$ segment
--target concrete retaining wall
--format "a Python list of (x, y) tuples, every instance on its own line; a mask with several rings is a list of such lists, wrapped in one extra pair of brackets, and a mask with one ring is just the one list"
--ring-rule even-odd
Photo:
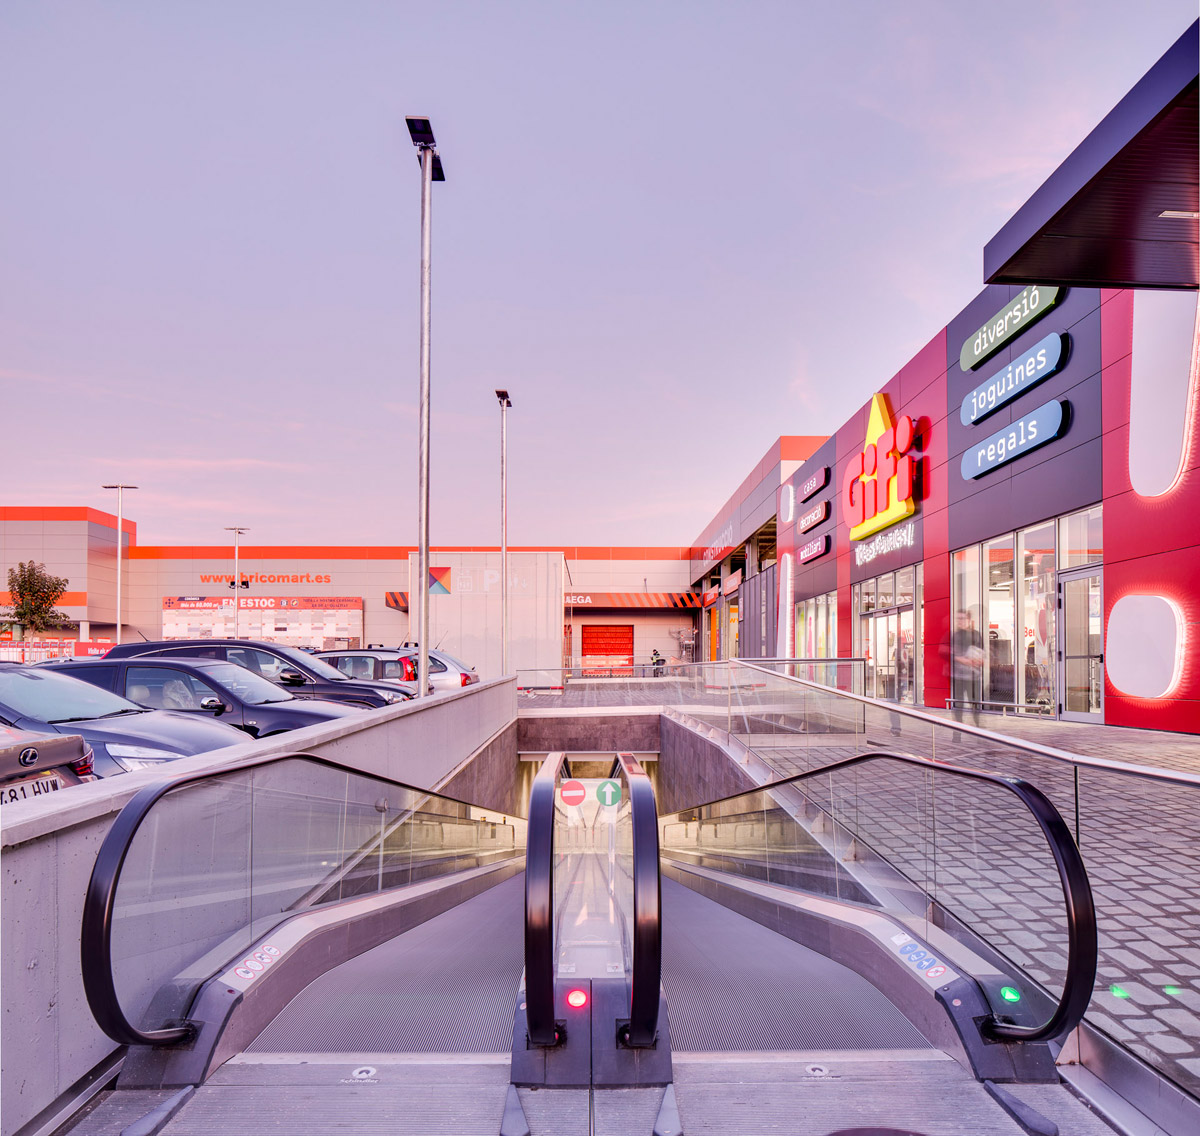
[(660, 815), (672, 813), (708, 801), (754, 789), (758, 785), (750, 773), (740, 767), (717, 741), (704, 736), (688, 726), (665, 715), (661, 718), (659, 758), (654, 773), (657, 802)]
[[(145, 770), (73, 788), (67, 792), (23, 804), (12, 816), (1, 816), (3, 953), (2, 1093), (4, 1104), (0, 1134), (8, 1136), (33, 1119), (117, 1048), (94, 1024), (82, 987), (79, 938), (84, 896), (97, 852), (116, 814), (139, 789), (162, 778), (162, 771)], [(352, 767), (426, 789), (452, 784), (470, 790), (473, 802), (504, 812), (515, 812), (512, 790), (516, 761), (516, 681), (496, 680), (419, 702), (389, 707), (171, 763), (172, 776), (218, 769), (253, 757), (302, 752), (333, 758)], [(471, 772), (468, 761), (482, 751), (485, 758), (481, 771)]]
[(518, 747), (521, 752), (534, 753), (563, 751), (585, 753), (608, 752), (657, 752), (660, 747), (660, 708), (656, 706), (637, 711), (626, 708), (596, 708), (535, 711), (523, 707), (518, 724)]

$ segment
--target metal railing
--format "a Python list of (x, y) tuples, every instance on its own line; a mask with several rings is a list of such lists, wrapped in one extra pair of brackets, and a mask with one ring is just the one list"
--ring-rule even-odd
[(612, 776), (622, 774), (628, 786), (632, 815), (633, 898), (632, 961), (629, 1026), (624, 1030), (623, 1043), (635, 1048), (652, 1047), (656, 1041), (660, 998), (662, 942), (661, 927), (661, 895), (657, 808), (651, 783), (643, 768), (631, 753), (619, 753), (613, 767)]
[(550, 754), (542, 763), (534, 779), (530, 797), (526, 850), (525, 925), (526, 1019), (529, 1039), (532, 1044), (547, 1047), (557, 1045), (560, 1039), (554, 1016), (554, 837), (556, 806), (555, 795), (560, 775), (570, 769), (562, 752)]
[(516, 671), (518, 691), (534, 696), (563, 694), (573, 687), (571, 696), (590, 705), (624, 705), (631, 690), (640, 691), (662, 702), (686, 700), (698, 694), (704, 698), (713, 689), (726, 689), (732, 681), (736, 684), (754, 683), (758, 680), (744, 674), (731, 680), (731, 668), (746, 662), (832, 687), (862, 693), (868, 660), (860, 658), (783, 658), (684, 663), (668, 660), (532, 669)]
[[(893, 762), (997, 787), (1016, 796), (1037, 824), (1051, 851), (1064, 897), (1067, 920), (1068, 953), (1062, 992), (1051, 1015), (1037, 1025), (1021, 1025), (1005, 1021), (995, 1012), (981, 1028), (991, 1038), (1031, 1042), (1059, 1038), (1080, 1023), (1091, 997), (1097, 969), (1097, 929), (1093, 898), (1083, 861), (1067, 826), (1057, 809), (1039, 789), (1020, 778), (1007, 778), (979, 770), (910, 755), (876, 752), (856, 755), (781, 781), (748, 794), (736, 794), (710, 801), (675, 815), (693, 817), (696, 821), (696, 847), (703, 852), (701, 837), (706, 811), (747, 798), (767, 798), (789, 786), (800, 786), (817, 777), (828, 777), (870, 761)], [(673, 824), (673, 818), (662, 818), (665, 826)], [(670, 847), (663, 854), (671, 857)]]
[[(524, 822), (496, 823), (497, 813), (306, 753), (253, 759), (213, 771), (156, 782), (144, 787), (121, 810), (100, 846), (85, 897), (80, 940), (82, 978), (89, 1007), (100, 1029), (120, 1044), (162, 1046), (190, 1041), (198, 1029), (186, 1016), (196, 989), (271, 928), (299, 912), (522, 854)], [(114, 952), (114, 930), (122, 922), (131, 925), (123, 937), (131, 955), (120, 959)], [(129, 1006), (160, 1020), (156, 1028), (133, 1024)], [(123, 880), (133, 897), (121, 903)], [(210, 862), (197, 858), (207, 849)]]

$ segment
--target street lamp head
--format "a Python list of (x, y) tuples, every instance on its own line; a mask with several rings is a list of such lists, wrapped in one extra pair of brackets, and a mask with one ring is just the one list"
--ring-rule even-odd
[(506, 390), (496, 390), (495, 394), (502, 408), (511, 408), (513, 404)]
[(434, 135), (428, 118), (406, 116), (406, 122), (413, 144), (419, 147), (432, 147), (436, 145)]
[(431, 180), (437, 182), (445, 182), (445, 176), (440, 156), (436, 152), (435, 148), (436, 144), (430, 123), (427, 118), (413, 117), (407, 117), (406, 121), (413, 144), (419, 149), (418, 160), (422, 162), (422, 153), (427, 150), (431, 152), (432, 163), (431, 174)]
[(102, 488), (107, 489), (116, 489), (120, 490), (127, 489), (137, 489), (138, 487), (134, 485), (124, 484), (111, 484), (109, 485), (103, 485)]

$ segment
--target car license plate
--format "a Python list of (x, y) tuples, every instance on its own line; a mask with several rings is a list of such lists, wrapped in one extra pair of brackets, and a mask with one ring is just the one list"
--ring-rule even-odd
[(61, 789), (64, 784), (57, 774), (42, 774), (37, 776), (0, 785), (0, 805), (6, 805), (24, 800), (33, 799)]

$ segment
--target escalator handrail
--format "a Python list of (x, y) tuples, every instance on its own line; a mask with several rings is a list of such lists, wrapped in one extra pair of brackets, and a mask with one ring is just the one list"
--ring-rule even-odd
[(121, 1044), (161, 1046), (189, 1041), (196, 1036), (197, 1027), (189, 1021), (158, 1030), (141, 1030), (127, 1019), (116, 992), (112, 959), (112, 925), (116, 893), (121, 871), (136, 834), (155, 804), (164, 796), (181, 787), (291, 760), (303, 760), (376, 781), (385, 786), (445, 800), (454, 804), (475, 807), (466, 802), (365, 771), (333, 759), (299, 752), (251, 759), (197, 773), (164, 779), (145, 785), (122, 808), (104, 838), (92, 869), (84, 902), (80, 941), (82, 978), (88, 1005), (96, 1022), (109, 1037)]
[(554, 1014), (554, 838), (557, 784), (561, 773), (569, 773), (569, 765), (563, 752), (548, 754), (535, 776), (531, 790), (527, 824), (526, 848), (525, 941), (526, 1023), (530, 1043), (540, 1046), (554, 1046), (558, 1040)]
[(1040, 1041), (1061, 1037), (1078, 1025), (1090, 1001), (1096, 979), (1098, 944), (1095, 904), (1082, 857), (1068, 827), (1055, 806), (1039, 789), (1021, 778), (1011, 778), (916, 755), (877, 751), (842, 759), (805, 772), (749, 790), (719, 798), (680, 812), (692, 812), (757, 792), (766, 792), (873, 760), (896, 761), (999, 786), (1016, 795), (1036, 820), (1052, 852), (1064, 894), (1068, 933), (1068, 957), (1062, 993), (1052, 1015), (1040, 1025), (1023, 1026), (1002, 1020), (995, 1012), (984, 1025), (984, 1031), (997, 1040)]
[(633, 866), (633, 901), (632, 964), (629, 1026), (624, 1042), (633, 1048), (652, 1047), (656, 1041), (660, 998), (662, 947), (661, 918), (661, 880), (656, 802), (649, 778), (632, 753), (618, 753), (613, 772), (623, 772), (630, 794)]

